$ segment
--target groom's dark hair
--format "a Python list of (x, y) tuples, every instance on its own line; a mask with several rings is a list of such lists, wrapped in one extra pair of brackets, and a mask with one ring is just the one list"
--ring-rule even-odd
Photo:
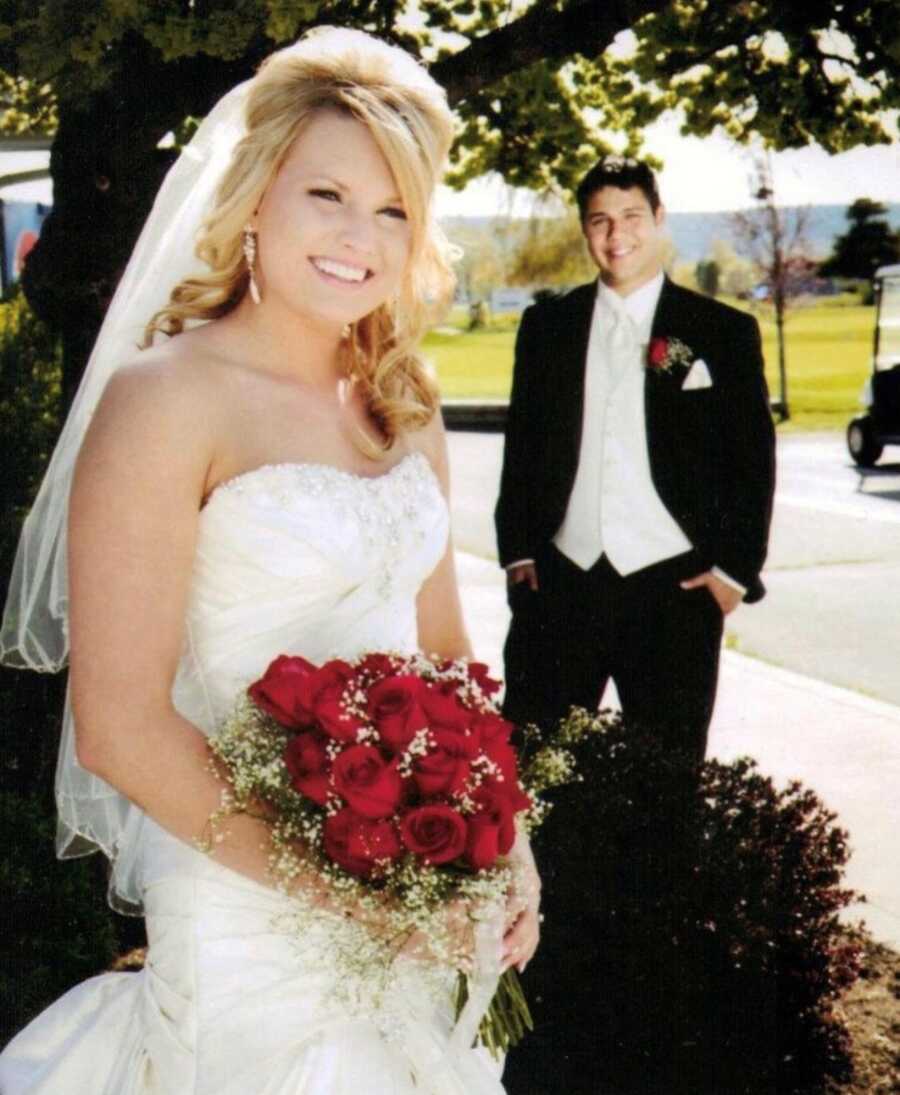
[(581, 222), (585, 219), (587, 207), (593, 194), (604, 187), (611, 186), (621, 189), (639, 188), (644, 194), (654, 214), (659, 210), (661, 202), (654, 173), (644, 162), (618, 156), (610, 156), (602, 159), (589, 170), (577, 188), (576, 194)]

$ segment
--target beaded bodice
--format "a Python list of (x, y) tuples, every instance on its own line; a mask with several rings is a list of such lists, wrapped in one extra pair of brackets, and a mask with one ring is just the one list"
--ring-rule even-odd
[(263, 672), (268, 662), (280, 653), (301, 654), (314, 662), (374, 649), (411, 650), (416, 647), (416, 594), (445, 551), (449, 523), (446, 505), (430, 463), (422, 453), (410, 453), (384, 475), (368, 478), (320, 464), (277, 464), (260, 467), (218, 485), (202, 511), (187, 616), (186, 643), (173, 698), (182, 713), (208, 730), (230, 709), (238, 692)]

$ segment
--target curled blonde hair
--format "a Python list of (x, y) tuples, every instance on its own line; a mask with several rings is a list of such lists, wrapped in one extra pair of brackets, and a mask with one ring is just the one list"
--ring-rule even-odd
[[(386, 451), (402, 430), (420, 428), (430, 420), (438, 406), (438, 392), (415, 349), (430, 322), (450, 301), (455, 281), (450, 265), (452, 249), (433, 217), (432, 198), (443, 171), (453, 135), (453, 123), (444, 91), (408, 53), (359, 31), (329, 28), (312, 32), (292, 46), (274, 53), (264, 62), (248, 90), (245, 135), (238, 141), (198, 237), (195, 254), (209, 267), (209, 273), (182, 280), (172, 292), (168, 304), (153, 316), (145, 330), (144, 345), (150, 345), (158, 331), (174, 337), (190, 322), (219, 318), (235, 308), (248, 289), (249, 273), (243, 252), (242, 233), (299, 133), (318, 110), (331, 108), (351, 115), (367, 127), (392, 172), (410, 224), (411, 254), (398, 295), (352, 325), (341, 347), (348, 375), (359, 383), (370, 412), (382, 431)], [(371, 449), (372, 441), (361, 440), (362, 447)]]

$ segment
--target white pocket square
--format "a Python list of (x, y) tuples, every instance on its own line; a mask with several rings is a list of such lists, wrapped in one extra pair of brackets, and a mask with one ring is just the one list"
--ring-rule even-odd
[(698, 358), (692, 364), (682, 384), (682, 390), (698, 390), (712, 387), (713, 383), (707, 366), (704, 360)]

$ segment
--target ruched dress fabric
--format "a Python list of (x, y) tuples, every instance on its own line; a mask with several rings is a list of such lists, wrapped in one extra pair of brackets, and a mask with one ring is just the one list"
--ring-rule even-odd
[[(455, 973), (407, 959), (395, 961), (388, 989), (372, 997), (363, 975), (356, 985), (336, 959), (340, 931), (360, 930), (326, 914), (303, 913), (291, 899), (224, 868), (212, 857), (174, 838), (135, 810), (128, 839), (137, 841), (134, 872), (145, 907), (150, 950), (143, 971), (100, 975), (72, 989), (13, 1039), (0, 1058), (0, 1093), (12, 1095), (503, 1095), (499, 1064), (472, 1042), (478, 1016), (472, 1009), (455, 1025), (452, 1000)], [(217, 487), (202, 510), (187, 621), (185, 647), (173, 691), (178, 710), (208, 733), (230, 712), (236, 697), (280, 653), (301, 654), (315, 663), (377, 649), (411, 653), (416, 647), (416, 594), (446, 549), (448, 529), (447, 507), (427, 458), (411, 452), (384, 475), (368, 478), (316, 464), (277, 464), (250, 471)], [(499, 955), (499, 926), (481, 934), (481, 1000), (490, 999)]]

